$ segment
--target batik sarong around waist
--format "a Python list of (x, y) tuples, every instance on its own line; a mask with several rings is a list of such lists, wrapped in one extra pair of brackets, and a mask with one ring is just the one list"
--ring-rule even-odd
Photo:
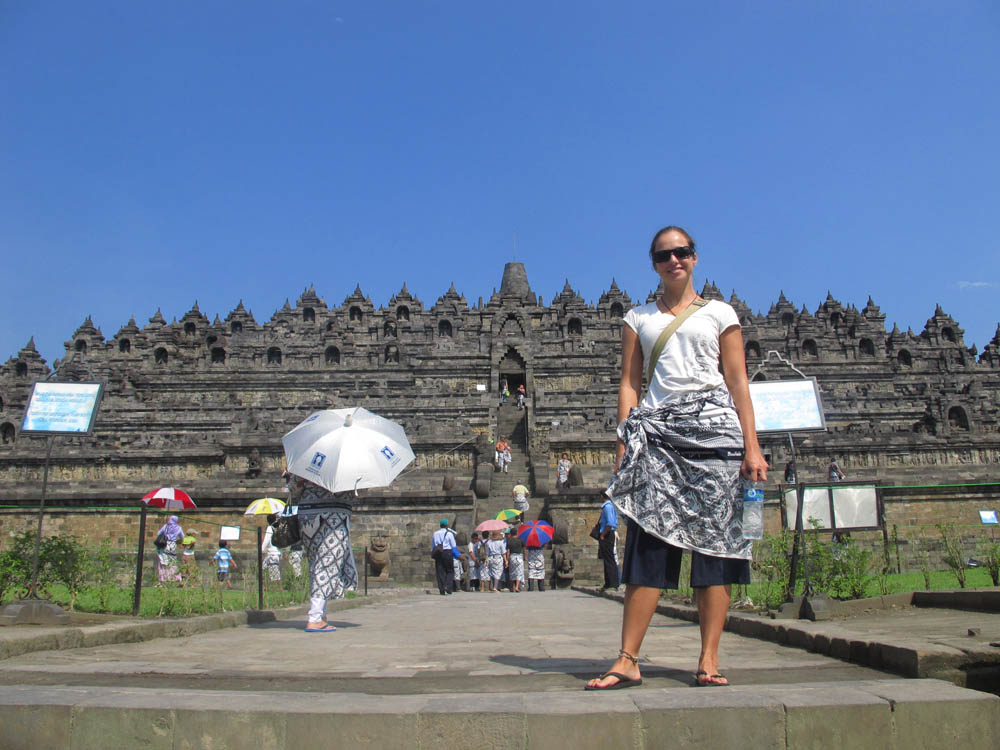
[[(742, 484), (740, 469), (743, 456), (743, 435), (729, 392), (721, 388), (705, 392), (696, 392), (657, 409), (635, 408), (618, 429), (618, 436), (626, 447), (619, 470), (608, 491), (619, 511), (636, 522), (644, 531), (675, 546), (718, 557), (751, 559), (751, 541), (742, 537)], [(700, 413), (708, 404), (718, 408), (710, 410), (717, 415), (704, 419)]]

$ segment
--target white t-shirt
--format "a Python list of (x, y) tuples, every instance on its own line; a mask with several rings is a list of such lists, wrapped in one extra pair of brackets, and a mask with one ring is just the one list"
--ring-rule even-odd
[[(715, 389), (726, 384), (720, 369), (720, 335), (729, 328), (740, 325), (736, 312), (729, 304), (716, 300), (711, 301), (688, 317), (667, 341), (654, 372), (653, 379), (641, 403), (642, 407), (657, 408), (690, 392)], [(648, 358), (660, 334), (677, 317), (671, 314), (660, 312), (655, 301), (632, 309), (625, 315), (624, 322), (637, 333), (643, 354), (643, 375), (647, 371), (649, 364)], [(702, 416), (711, 416), (707, 407)]]

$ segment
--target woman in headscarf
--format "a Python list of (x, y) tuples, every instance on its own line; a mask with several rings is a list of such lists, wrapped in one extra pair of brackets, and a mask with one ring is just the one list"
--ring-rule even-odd
[(157, 533), (157, 539), (162, 534), (166, 542), (164, 548), (157, 548), (157, 567), (158, 579), (160, 583), (171, 581), (179, 582), (182, 580), (178, 562), (178, 542), (185, 536), (177, 516), (170, 516), (167, 523), (162, 526)]

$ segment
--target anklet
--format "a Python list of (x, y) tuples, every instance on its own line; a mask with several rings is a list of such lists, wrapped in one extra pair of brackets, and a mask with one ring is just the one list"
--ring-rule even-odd
[(622, 649), (618, 653), (618, 657), (623, 657), (631, 661), (634, 665), (638, 664), (639, 657), (631, 654)]

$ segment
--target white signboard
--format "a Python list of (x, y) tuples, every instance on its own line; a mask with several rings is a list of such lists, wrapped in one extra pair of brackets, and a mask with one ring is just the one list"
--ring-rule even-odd
[[(828, 492), (826, 488), (805, 488), (803, 506), (803, 528), (809, 530), (812, 526), (812, 521), (818, 521), (820, 529), (832, 529), (832, 520), (830, 514), (830, 505)], [(785, 492), (785, 500), (786, 516), (790, 528), (794, 528), (797, 511), (797, 490), (788, 488)]]
[(815, 378), (790, 380), (750, 382), (749, 388), (753, 405), (757, 433), (808, 431), (821, 431), (826, 429), (819, 388)]
[(27, 433), (86, 434), (92, 430), (103, 388), (103, 383), (71, 383), (37, 382), (34, 386), (24, 416), (21, 431)]
[[(879, 524), (878, 503), (877, 494), (874, 486), (866, 485), (847, 485), (827, 487), (804, 487), (803, 514), (803, 528), (809, 530), (812, 526), (812, 520), (818, 522), (820, 530), (863, 528), (877, 528)], [(784, 498), (786, 519), (789, 527), (794, 529), (797, 510), (797, 491), (791, 488), (785, 490)]]
[(237, 526), (221, 526), (220, 531), (220, 541), (238, 541), (240, 538), (241, 527)]

